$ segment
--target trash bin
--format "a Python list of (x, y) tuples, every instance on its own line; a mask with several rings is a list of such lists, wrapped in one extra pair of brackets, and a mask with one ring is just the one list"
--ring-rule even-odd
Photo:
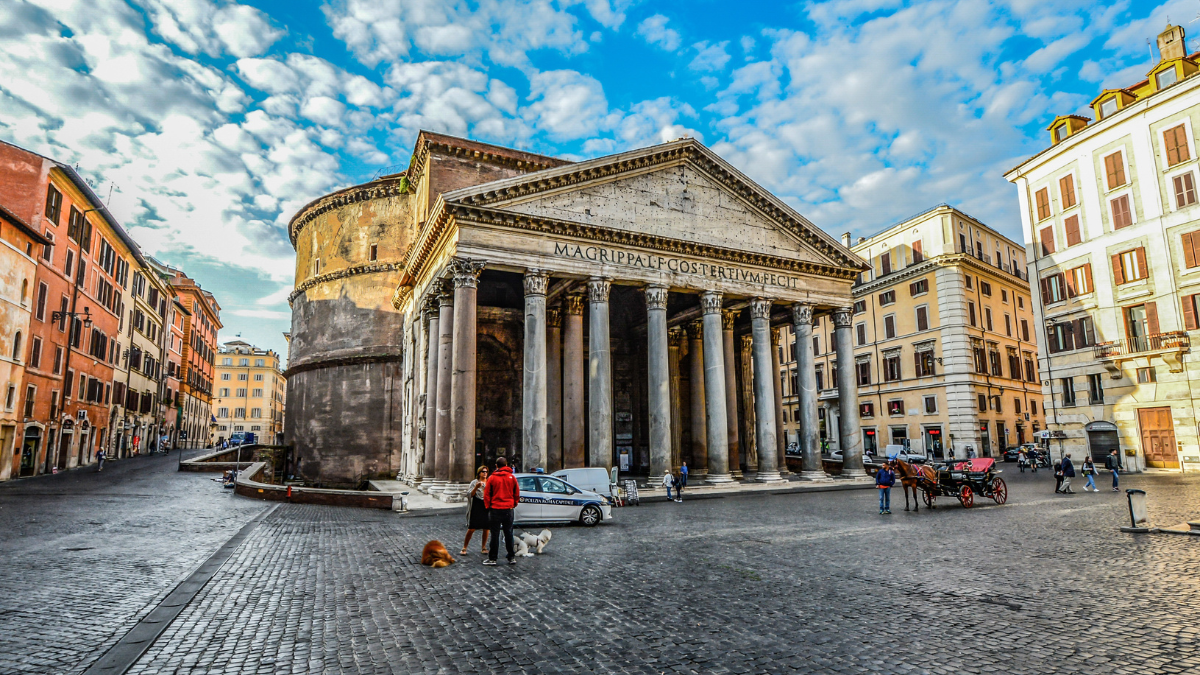
[(1137, 489), (1126, 489), (1131, 525), (1127, 527), (1122, 527), (1121, 531), (1125, 532), (1142, 533), (1149, 532), (1148, 510), (1146, 504), (1146, 495), (1145, 491)]

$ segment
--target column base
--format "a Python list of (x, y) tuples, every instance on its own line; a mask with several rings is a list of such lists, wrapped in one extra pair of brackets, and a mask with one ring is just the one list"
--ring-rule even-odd
[(735, 482), (731, 474), (725, 473), (727, 474), (709, 474), (705, 476), (704, 482), (707, 484), (729, 484)]
[(855, 479), (869, 477), (865, 469), (843, 469), (840, 477), (844, 479)]
[(731, 476), (734, 480), (741, 480), (743, 477), (743, 472), (739, 470), (729, 472)]
[(756, 482), (766, 483), (771, 482), (785, 482), (785, 480), (778, 471), (759, 471), (756, 477)]
[(825, 482), (834, 480), (831, 476), (822, 470), (819, 471), (802, 471), (799, 475), (800, 480), (805, 481), (810, 481)]
[(465, 502), (468, 485), (463, 483), (459, 483), (447, 482), (435, 496), (439, 500), (446, 503), (454, 503)]
[(701, 479), (705, 478), (708, 474), (707, 469), (701, 469), (699, 470), (689, 470), (689, 479)]
[(435, 479), (427, 484), (429, 486), (423, 491), (432, 496), (435, 496), (439, 493), (444, 490), (449, 483), (448, 481)]

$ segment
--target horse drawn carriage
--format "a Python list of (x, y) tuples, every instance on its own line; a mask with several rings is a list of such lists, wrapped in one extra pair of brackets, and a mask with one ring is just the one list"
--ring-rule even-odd
[(1007, 499), (1007, 487), (1005, 481), (997, 475), (1001, 471), (995, 468), (995, 460), (991, 458), (976, 458), (967, 460), (951, 460), (929, 467), (936, 476), (935, 480), (923, 481), (920, 485), (926, 505), (932, 507), (937, 496), (948, 496), (958, 499), (964, 508), (973, 507), (975, 495), (992, 499), (998, 504), (1004, 504)]

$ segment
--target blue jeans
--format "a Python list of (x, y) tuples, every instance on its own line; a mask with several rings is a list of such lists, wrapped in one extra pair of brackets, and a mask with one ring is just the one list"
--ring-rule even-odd
[(1118, 470), (1112, 470), (1112, 485), (1113, 489), (1117, 489), (1119, 484), (1119, 474)]
[(1097, 490), (1094, 480), (1094, 474), (1087, 474), (1087, 482), (1084, 489), (1086, 489), (1090, 486), (1093, 490)]
[(880, 510), (890, 510), (890, 487), (884, 487), (882, 488), (878, 488), (879, 494), (879, 498)]
[(667, 494), (668, 499), (671, 500), (672, 498), (672, 487), (670, 486), (666, 486)]

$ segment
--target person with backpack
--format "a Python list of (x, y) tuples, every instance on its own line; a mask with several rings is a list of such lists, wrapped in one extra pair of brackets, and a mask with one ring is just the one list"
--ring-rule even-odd
[(1109, 455), (1105, 459), (1105, 465), (1112, 473), (1112, 491), (1119, 491), (1118, 485), (1119, 481), (1120, 462), (1116, 449), (1110, 451)]
[(1061, 470), (1062, 476), (1062, 481), (1061, 492), (1065, 494), (1075, 494), (1070, 488), (1071, 478), (1075, 477), (1076, 473), (1071, 458), (1071, 454), (1068, 453), (1063, 457)]
[(487, 480), (484, 490), (484, 502), (489, 515), (490, 535), (490, 545), (488, 558), (482, 564), (494, 567), (497, 563), (500, 532), (504, 534), (507, 562), (511, 565), (516, 564), (513, 529), (515, 510), (520, 500), (519, 485), (505, 457), (499, 457), (496, 461), (496, 470)]
[(1093, 460), (1089, 454), (1085, 459), (1082, 465), (1082, 470), (1087, 479), (1084, 489), (1086, 491), (1090, 490), (1094, 492), (1098, 492), (1098, 488), (1096, 486), (1094, 481), (1096, 470)]
[(669, 501), (675, 501), (672, 497), (672, 490), (675, 485), (675, 480), (668, 468), (664, 473), (662, 480), (662, 485), (666, 488), (667, 496)]
[(879, 506), (881, 515), (890, 515), (890, 489), (894, 486), (895, 480), (895, 475), (891, 462), (887, 462), (880, 468), (876, 474), (876, 486), (879, 491)]
[(687, 486), (688, 470), (686, 462), (683, 462), (679, 471), (676, 488), (676, 502), (682, 502), (682, 489)]

